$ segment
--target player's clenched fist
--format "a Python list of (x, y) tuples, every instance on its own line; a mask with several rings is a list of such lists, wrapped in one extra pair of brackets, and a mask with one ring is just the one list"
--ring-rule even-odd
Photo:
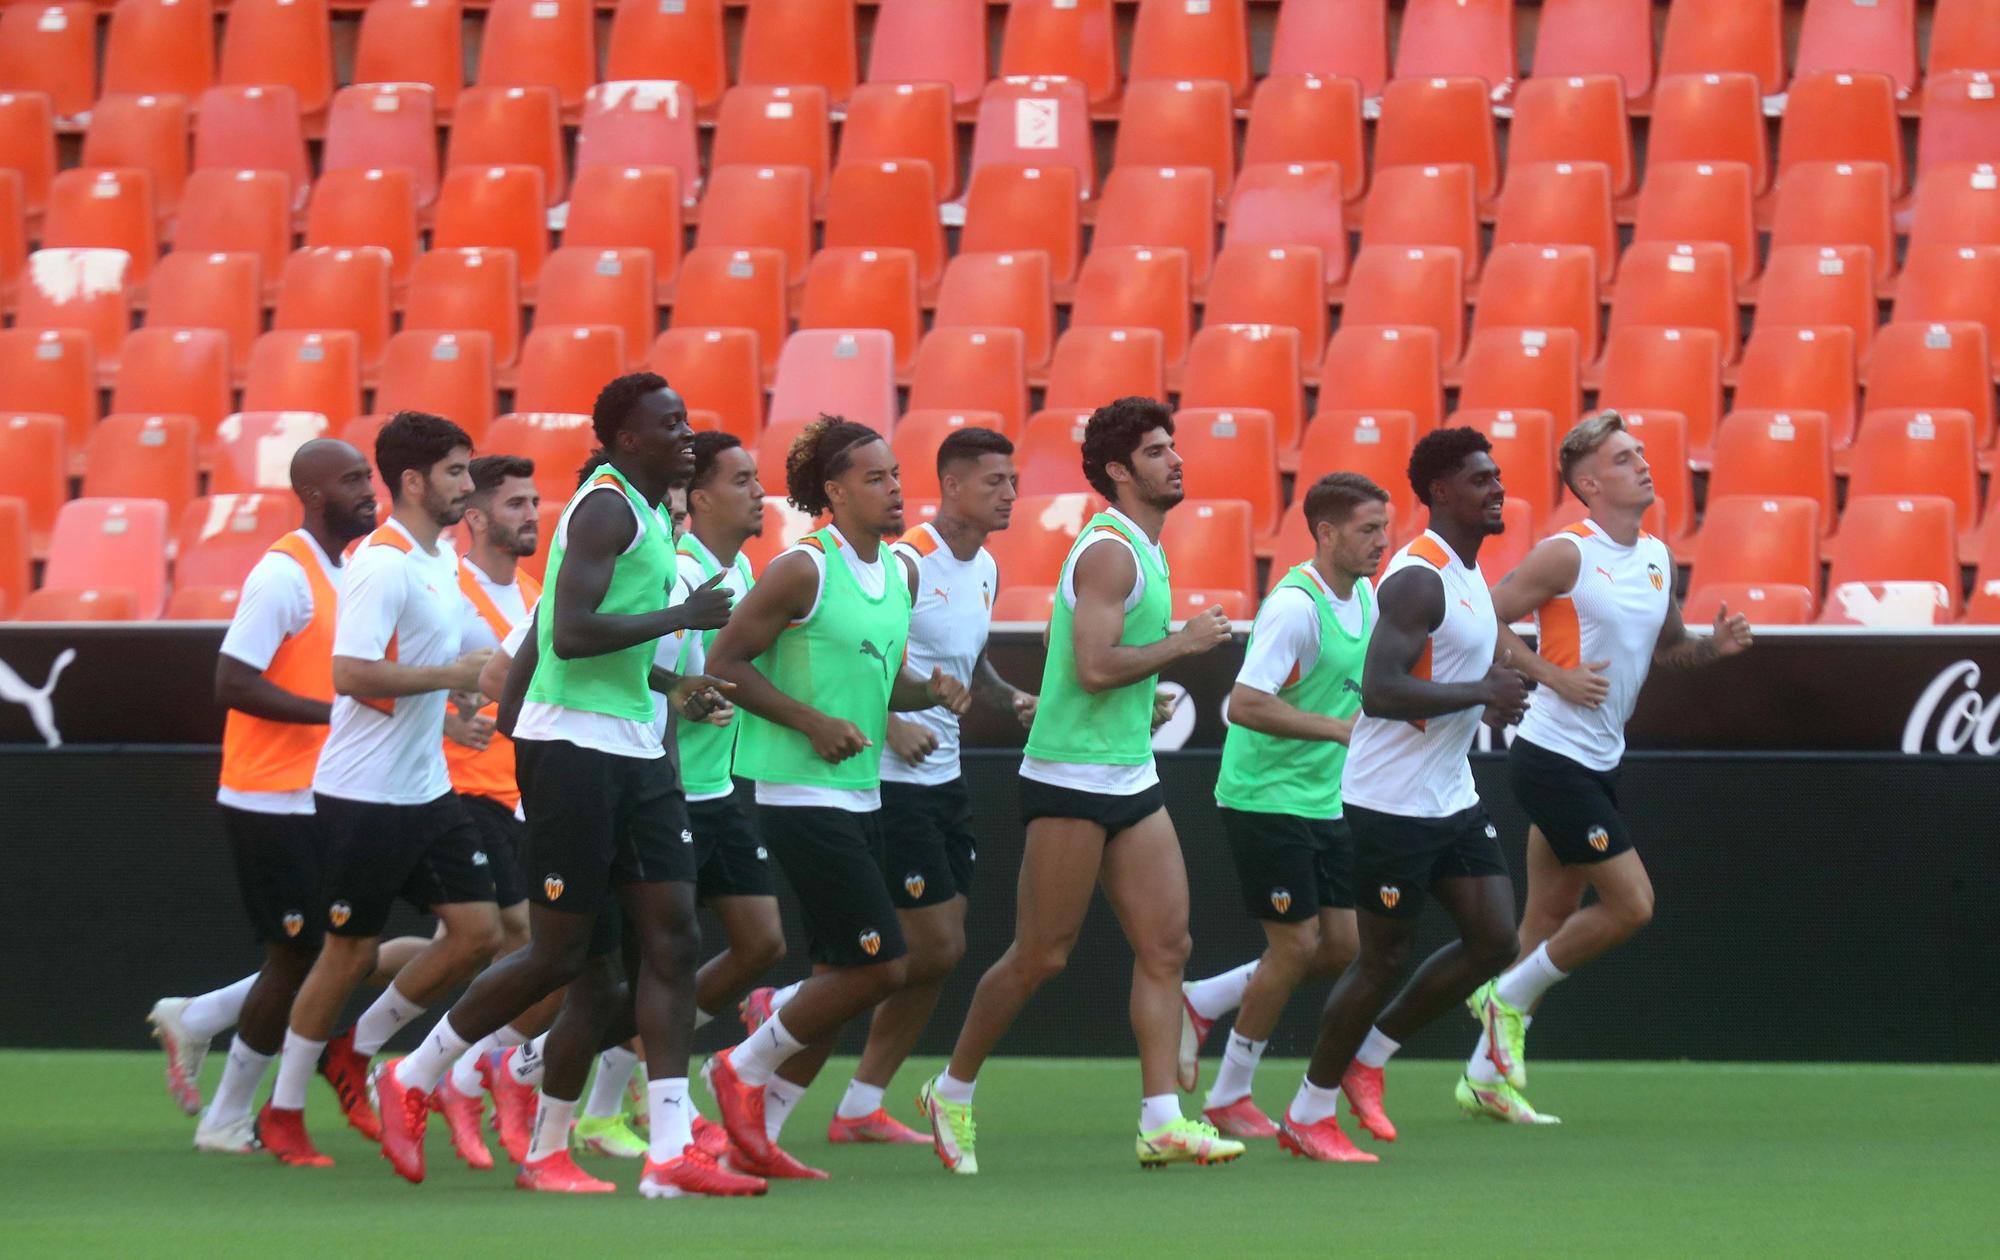
[(1177, 633), (1189, 654), (1198, 654), (1207, 652), (1227, 641), (1231, 635), (1230, 621), (1219, 605), (1192, 616)]
[(810, 738), (814, 753), (829, 764), (836, 764), (860, 753), (872, 745), (855, 723), (840, 719), (828, 718), (814, 725)]

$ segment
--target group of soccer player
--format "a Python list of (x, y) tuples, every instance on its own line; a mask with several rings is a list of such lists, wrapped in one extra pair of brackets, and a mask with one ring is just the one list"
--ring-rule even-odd
[[(736, 437), (691, 431), (684, 402), (662, 377), (638, 372), (605, 385), (591, 418), (600, 447), (545, 540), (531, 462), (484, 454), (447, 418), (400, 412), (379, 432), (373, 461), (392, 498), (379, 525), (368, 459), (344, 442), (308, 442), (290, 468), (305, 520), (252, 570), (217, 660), (216, 697), (228, 709), (219, 800), (263, 966), (231, 986), (153, 1007), (171, 1095), (198, 1120), (195, 1147), (325, 1166), (303, 1120), (315, 1071), (402, 1177), (421, 1183), (433, 1113), (468, 1166), (491, 1169), (486, 1106), (522, 1189), (606, 1193), (573, 1152), (641, 1159), (644, 1196), (763, 1194), (770, 1180), (825, 1178), (779, 1145), (784, 1124), (851, 1022), (868, 1016), (867, 1046), (827, 1131), (830, 1142), (929, 1143), (950, 1172), (977, 1172), (974, 1090), (983, 1065), (1036, 990), (1063, 969), (1100, 884), (1134, 952), (1130, 1012), (1140, 1059), (1139, 1164), (1228, 1163), (1259, 1138), (1319, 1161), (1371, 1161), (1338, 1128), (1337, 1102), (1384, 1142), (1383, 1065), (1415, 1030), (1464, 1001), (1482, 1026), (1457, 1099), (1468, 1112), (1546, 1124), (1523, 1095), (1526, 1027), (1547, 988), (1646, 924), (1653, 892), (1614, 802), (1624, 727), (1651, 664), (1694, 666), (1749, 646), (1748, 624), (1721, 613), (1712, 636), (1688, 637), (1673, 597), (1671, 556), (1639, 526), (1654, 492), (1640, 444), (1611, 411), (1586, 419), (1562, 443), (1562, 477), (1591, 515), (1542, 543), (1489, 594), (1477, 550), (1501, 525), (1505, 490), (1483, 435), (1456, 427), (1423, 438), (1408, 471), (1429, 526), (1387, 563), (1390, 494), (1360, 475), (1334, 472), (1303, 493), (1315, 554), (1273, 584), (1233, 689), (1216, 801), (1248, 909), (1267, 938), (1257, 961), (1187, 984), (1189, 882), (1152, 749), (1163, 668), (1228, 641), (1230, 622), (1212, 607), (1176, 628), (1161, 527), (1184, 493), (1170, 409), (1143, 397), (1107, 403), (1085, 425), (1081, 470), (1107, 506), (1087, 522), (1059, 572), (1039, 692), (1002, 680), (985, 654), (998, 573), (984, 541), (1009, 525), (1018, 485), (1009, 440), (985, 428), (958, 429), (939, 447), (936, 519), (908, 528), (895, 454), (874, 429), (824, 416), (796, 438), (783, 469), (785, 497), (822, 523), (753, 576), (742, 548), (762, 531), (765, 484)], [(1027, 828), (1012, 945), (982, 975), (947, 1067), (917, 1091), (926, 1135), (891, 1116), (884, 1097), (962, 956), (976, 854), (972, 805), (960, 768), (959, 718), (977, 702), (1027, 727), (1019, 806)], [(1309, 976), (1337, 977), (1299, 1093), (1275, 1125), (1249, 1098), (1254, 1071), (1291, 992)], [(1512, 883), (1467, 761), (1480, 721), (1521, 727), (1508, 753), (1515, 793), (1530, 817), (1528, 913), (1516, 926)], [(811, 976), (779, 990), (757, 984), (785, 955), (773, 857), (802, 910)], [(735, 1008), (749, 1035), (701, 1065), (717, 1118), (702, 1117), (688, 1087), (693, 1031)], [(1427, 893), (1461, 932), (1397, 992)], [(1210, 1026), (1238, 1010), (1202, 1114), (1182, 1113)], [(409, 1056), (373, 1062), (388, 1039), (463, 986)], [(437, 917), (435, 936), (383, 939), (398, 899)], [(228, 1063), (205, 1108), (196, 1079), (211, 1041), (233, 1027)], [(721, 922), (726, 948), (702, 962), (697, 905)], [(364, 983), (380, 991), (349, 1030), (335, 1024)], [(1534, 616), (1539, 655), (1506, 627)], [(542, 583), (518, 567), (546, 545)], [(261, 1111), (253, 1101), (274, 1060), (277, 1079)], [(464, 556), (444, 533), (463, 520)]]

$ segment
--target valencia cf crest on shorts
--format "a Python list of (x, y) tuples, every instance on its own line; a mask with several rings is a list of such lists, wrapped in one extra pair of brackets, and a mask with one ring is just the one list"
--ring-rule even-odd
[(1401, 893), (1399, 888), (1383, 884), (1378, 891), (1380, 901), (1385, 909), (1394, 909), (1400, 901)]
[(1607, 851), (1609, 840), (1608, 831), (1601, 826), (1592, 826), (1587, 833), (1587, 841), (1591, 848), (1600, 853)]
[(352, 909), (350, 904), (343, 900), (333, 902), (329, 909), (329, 920), (335, 928), (343, 927), (351, 917)]
[(1269, 896), (1270, 903), (1276, 912), (1281, 915), (1287, 913), (1292, 903), (1292, 895), (1288, 889), (1281, 887), (1271, 889)]
[(543, 887), (545, 895), (551, 902), (559, 900), (566, 886), (564, 879), (558, 874), (551, 873), (545, 877)]
[(907, 894), (913, 900), (922, 898), (926, 885), (926, 880), (923, 874), (918, 871), (906, 874), (903, 884)]
[(304, 916), (298, 911), (288, 911), (283, 916), (281, 921), (283, 930), (288, 938), (295, 938), (302, 932), (304, 924)]
[(868, 956), (873, 957), (879, 953), (882, 941), (880, 932), (870, 929), (861, 933), (858, 938), (859, 945)]

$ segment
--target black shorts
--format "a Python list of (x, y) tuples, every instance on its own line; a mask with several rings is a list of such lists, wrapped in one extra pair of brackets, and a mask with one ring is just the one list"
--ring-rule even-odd
[(760, 826), (799, 900), (807, 932), (809, 961), (835, 967), (871, 965), (904, 957), (907, 950), (883, 870), (883, 836), (880, 812), (863, 813), (828, 807), (761, 806)]
[(976, 857), (971, 804), (963, 777), (938, 786), (885, 782), (881, 784), (882, 828), (885, 839), (885, 872), (892, 901), (901, 910), (942, 904), (972, 891)]
[(1513, 793), (1535, 826), (1542, 832), (1555, 856), (1564, 865), (1597, 864), (1633, 848), (1627, 827), (1616, 806), (1616, 772), (1598, 772), (1571, 758), (1516, 738), (1507, 752)]
[(1108, 840), (1138, 824), (1165, 807), (1163, 791), (1157, 782), (1140, 792), (1123, 796), (1091, 792), (1057, 786), (1021, 776), (1019, 781), (1021, 811), (1024, 825), (1040, 818), (1079, 819), (1094, 823), (1103, 829)]
[(697, 865), (697, 896), (704, 901), (720, 897), (753, 896), (775, 896), (776, 886), (766, 847), (761, 843), (735, 793), (727, 797), (687, 803), (687, 808), (695, 838), (695, 857)]
[(1294, 815), (1244, 811), (1219, 806), (1226, 838), (1238, 873), (1247, 912), (1258, 920), (1291, 923), (1313, 920), (1321, 909), (1352, 909), (1355, 905), (1352, 885), (1353, 841), (1345, 819), (1312, 819)]
[(323, 873), (323, 837), (315, 815), (265, 814), (224, 805), (222, 809), (225, 830), (230, 844), (243, 904), (260, 943), (295, 943), (316, 950), (322, 938), (325, 920), (314, 910), (321, 904), (320, 892)]
[(1370, 810), (1350, 804), (1345, 808), (1354, 843), (1354, 880), (1357, 908), (1393, 918), (1411, 918), (1421, 912), (1425, 891), (1448, 879), (1509, 875), (1497, 838), (1497, 832), (1481, 803), (1444, 818), (1419, 818)]
[(473, 794), (460, 794), (459, 799), (478, 830), (483, 851), (494, 882), (496, 903), (503, 908), (520, 904), (526, 897), (526, 883), (520, 864), (526, 831), (525, 823), (515, 816), (513, 809), (492, 798)]
[(380, 936), (398, 896), (422, 911), (443, 904), (493, 902), (496, 896), (490, 868), (474, 823), (455, 794), (448, 793), (420, 805), (401, 805), (355, 801), (315, 793), (315, 808), (324, 830), (326, 860), (321, 903), (326, 906), (326, 931), (337, 936), (367, 938)]

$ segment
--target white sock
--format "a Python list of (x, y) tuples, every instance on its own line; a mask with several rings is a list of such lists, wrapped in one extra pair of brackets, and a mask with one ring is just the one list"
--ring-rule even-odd
[(525, 1044), (531, 1040), (530, 1036), (518, 1030), (512, 1024), (504, 1026), (491, 1035), (497, 1047), (503, 1049), (517, 1047)]
[(1139, 1120), (1140, 1133), (1149, 1133), (1184, 1117), (1176, 1094), (1170, 1093), (1142, 1098)]
[(1224, 1107), (1250, 1095), (1255, 1070), (1268, 1045), (1268, 1041), (1253, 1041), (1232, 1030), (1229, 1036), (1223, 1061), (1206, 1100), (1206, 1108)]
[(780, 1010), (796, 996), (803, 985), (803, 981), (796, 981), (777, 989), (773, 994), (770, 1005), (774, 1014)]
[(448, 1075), (454, 1089), (461, 1094), (470, 1097), (478, 1097), (483, 1091), (483, 1085), (478, 1070), (478, 1065), (485, 1055), (500, 1046), (500, 1034), (490, 1034), (471, 1045), (454, 1062)]
[(1483, 1028), (1466, 1067), (1466, 1076), (1477, 1084), (1491, 1084), (1501, 1080), (1500, 1075), (1489, 1059), (1490, 1041)]
[(661, 1163), (680, 1157), (693, 1142), (691, 1128), (693, 1111), (689, 1099), (690, 1095), (688, 1078), (681, 1077), (653, 1080), (648, 1082), (649, 1124), (649, 1155), (652, 1162)]
[[(596, 1077), (593, 1081), (584, 1108), (584, 1117), (594, 1119), (606, 1118), (618, 1115), (622, 1107), (625, 1093), (640, 1057), (622, 1045), (604, 1051), (599, 1057)], [(671, 1158), (680, 1153), (675, 1149), (663, 1158)], [(685, 1078), (675, 1078), (680, 1080), (685, 1094)]]
[(977, 1081), (960, 1081), (947, 1070), (939, 1074), (933, 1087), (936, 1095), (946, 1101), (960, 1105), (971, 1105)]
[(1204, 1019), (1215, 1020), (1240, 1006), (1247, 985), (1258, 964), (1255, 960), (1213, 977), (1192, 982), (1185, 987), (1188, 1004)]
[(544, 1068), (543, 1050), (547, 1034), (539, 1036), (526, 1042), (517, 1048), (509, 1063), (510, 1074), (517, 1084), (539, 1087)]
[(807, 1090), (803, 1087), (773, 1075), (765, 1086), (765, 1123), (767, 1140), (776, 1143), (787, 1119)]
[(396, 1066), (396, 1078), (404, 1086), (426, 1094), (434, 1090), (453, 1065), (469, 1048), (469, 1043), (452, 1027), (449, 1013), (440, 1019), (416, 1050), (401, 1060)]
[(222, 1077), (203, 1117), (203, 1126), (217, 1126), (234, 1122), (249, 1116), (256, 1091), (275, 1056), (259, 1054), (245, 1045), (239, 1036), (232, 1039)]
[(305, 1038), (288, 1029), (283, 1044), (276, 1080), (270, 1102), (277, 1109), (302, 1110), (305, 1105), (307, 1087), (316, 1069), (319, 1058), (327, 1043)]
[(577, 1104), (575, 1100), (562, 1101), (543, 1094), (540, 1099), (533, 1127), (527, 1162), (531, 1163), (568, 1149), (573, 1117)]
[(883, 1108), (884, 1088), (866, 1084), (858, 1080), (850, 1080), (845, 1094), (837, 1109), (837, 1116), (842, 1119), (855, 1120), (868, 1116)]
[(1342, 1092), (1338, 1087), (1324, 1088), (1315, 1085), (1308, 1079), (1302, 1079), (1300, 1087), (1289, 1108), (1289, 1117), (1300, 1124), (1313, 1124), (1334, 1115)]
[(205, 1043), (237, 1024), (242, 1007), (259, 974), (254, 973), (227, 986), (190, 998), (183, 1011), (181, 1020), (192, 1036)]
[(1401, 1048), (1400, 1044), (1381, 1033), (1379, 1029), (1372, 1027), (1355, 1057), (1355, 1062), (1365, 1067), (1376, 1069), (1385, 1067), (1390, 1058)]
[(424, 1011), (425, 1007), (405, 998), (392, 982), (378, 997), (357, 1022), (354, 1029), (354, 1047), (357, 1053), (369, 1057), (375, 1055), (394, 1034)]
[(1558, 970), (1549, 958), (1545, 941), (1529, 955), (1500, 977), (1496, 984), (1495, 993), (1500, 1000), (1520, 1010), (1526, 1010), (1542, 997), (1545, 992), (1556, 983), (1566, 978), (1568, 973)]
[(707, 1011), (697, 1007), (694, 1016), (694, 1028), (698, 1030), (715, 1020), (716, 1016)]
[(730, 1062), (741, 1080), (749, 1086), (762, 1086), (767, 1084), (781, 1065), (804, 1048), (804, 1043), (793, 1036), (784, 1026), (782, 1019), (775, 1015), (730, 1052)]

